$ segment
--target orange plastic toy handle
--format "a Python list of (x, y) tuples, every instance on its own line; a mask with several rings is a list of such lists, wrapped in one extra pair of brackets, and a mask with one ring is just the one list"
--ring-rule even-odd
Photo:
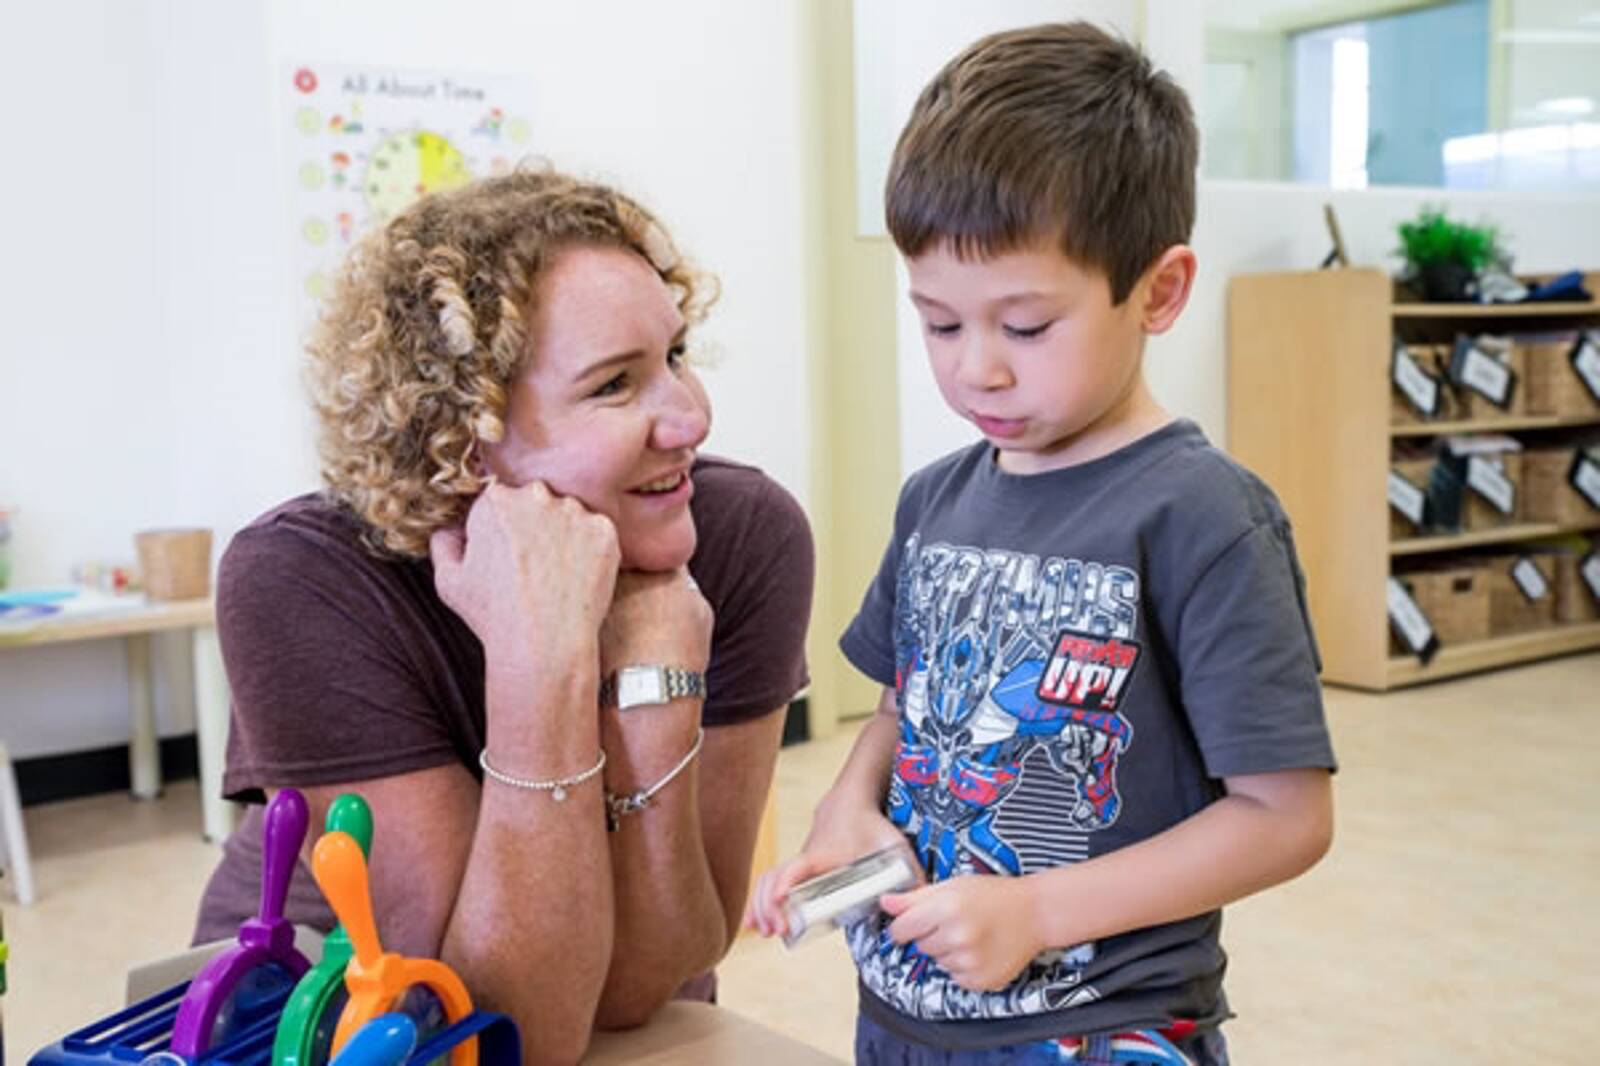
[(346, 931), (352, 946), (354, 958), (365, 968), (376, 967), (382, 954), (371, 905), (370, 887), (365, 856), (355, 839), (341, 830), (324, 833), (313, 849), (312, 872), (315, 880)]
[[(406, 991), (419, 984), (434, 994), (444, 1008), (448, 1022), (454, 1024), (473, 1012), (470, 996), (457, 974), (438, 960), (417, 960), (382, 951), (373, 914), (366, 858), (358, 843), (346, 833), (335, 831), (326, 833), (313, 849), (312, 870), (316, 882), (348, 934), (354, 954), (347, 966), (345, 978), (349, 996), (335, 1031), (332, 1050), (335, 1054), (369, 1021), (398, 1008)], [(478, 1066), (478, 1040), (474, 1036), (451, 1050), (450, 1066)]]

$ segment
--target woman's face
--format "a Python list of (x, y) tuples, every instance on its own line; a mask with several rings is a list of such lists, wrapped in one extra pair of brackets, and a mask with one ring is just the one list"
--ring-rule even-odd
[(689, 508), (691, 463), (709, 428), (709, 403), (702, 384), (684, 362), (684, 321), (667, 285), (641, 256), (618, 248), (579, 246), (563, 250), (538, 281), (524, 367), (511, 384), (504, 440), (484, 449), (488, 468), (503, 482), (515, 486), (540, 478), (557, 494), (573, 497), (615, 522), (625, 569), (668, 570), (687, 564), (697, 538)]

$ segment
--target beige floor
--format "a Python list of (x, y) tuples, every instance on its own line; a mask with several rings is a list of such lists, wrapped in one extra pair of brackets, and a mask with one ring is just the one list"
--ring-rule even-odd
[[(1230, 988), (1237, 1019), (1228, 1026), (1235, 1060), (1239, 1064), (1593, 1062), (1590, 1012), (1600, 1000), (1600, 720), (1600, 656), (1588, 655), (1380, 697), (1329, 690), (1329, 711), (1343, 768), (1337, 780), (1340, 829), (1332, 855), (1302, 880), (1231, 909), (1224, 937), (1232, 956)], [(14, 1061), (119, 1002), (125, 967), (186, 944), (194, 902), (215, 853), (199, 840), (195, 786), (181, 783), (156, 804), (106, 797), (28, 809), (40, 899), (31, 908), (3, 907), (11, 947), (10, 991), (3, 1001), (5, 1036)], [(838, 937), (788, 952), (775, 943), (741, 940), (722, 969), (725, 1005), (842, 1058), (849, 1057), (855, 985)], [(830, 778), (851, 738), (843, 736), (785, 751), (780, 764), (780, 846), (790, 850), (803, 835), (811, 803)]]

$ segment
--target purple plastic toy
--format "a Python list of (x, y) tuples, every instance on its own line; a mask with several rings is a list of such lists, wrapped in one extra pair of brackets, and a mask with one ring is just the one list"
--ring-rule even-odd
[(236, 945), (215, 956), (192, 981), (175, 1016), (170, 1051), (192, 1061), (208, 1050), (226, 1027), (228, 1013), (225, 1008), (236, 994), (250, 995), (252, 982), (297, 981), (310, 967), (310, 961), (294, 947), (294, 927), (282, 915), (291, 874), (308, 826), (308, 807), (299, 791), (287, 788), (276, 793), (266, 808), (263, 829), (263, 864), (259, 915), (242, 923)]

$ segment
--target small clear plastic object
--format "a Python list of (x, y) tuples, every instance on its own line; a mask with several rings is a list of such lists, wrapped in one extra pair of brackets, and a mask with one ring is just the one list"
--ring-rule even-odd
[(891, 845), (794, 886), (783, 904), (788, 928), (784, 938), (786, 946), (793, 947), (813, 934), (853, 924), (869, 916), (877, 907), (879, 897), (886, 893), (899, 891), (915, 886), (919, 877), (904, 847)]

